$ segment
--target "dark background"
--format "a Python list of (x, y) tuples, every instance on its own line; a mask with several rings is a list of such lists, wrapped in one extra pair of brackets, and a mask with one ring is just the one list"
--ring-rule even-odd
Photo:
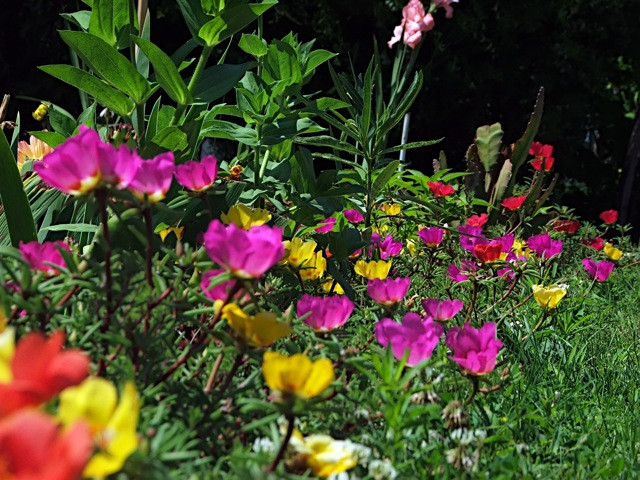
[[(627, 152), (636, 113), (640, 80), (640, 0), (460, 0), (453, 19), (447, 20), (442, 10), (435, 14), (436, 29), (428, 32), (416, 65), (425, 73), (424, 88), (412, 110), (410, 141), (446, 137), (439, 146), (410, 152), (411, 165), (428, 173), (440, 149), (444, 150), (452, 167), (464, 170), (463, 156), (478, 126), (500, 121), (505, 133), (504, 142), (514, 142), (523, 132), (539, 87), (546, 88), (545, 112), (537, 140), (554, 145), (555, 168), (561, 175), (552, 200), (575, 208), (580, 215), (593, 221), (601, 210), (620, 207), (621, 182), (628, 173), (629, 163)], [(33, 97), (57, 103), (76, 115), (81, 111), (77, 91), (37, 70), (38, 65), (69, 62), (68, 50), (56, 32), (66, 27), (58, 14), (87, 8), (81, 1), (0, 0), (0, 92), (13, 94), (9, 120), (20, 110), (24, 130), (40, 128), (30, 115), (38, 103), (15, 96)], [(386, 47), (394, 26), (400, 23), (402, 0), (283, 0), (265, 15), (265, 38), (279, 38), (294, 30), (302, 41), (317, 39), (315, 46), (339, 53), (333, 64), (337, 71), (364, 72), (373, 52), (374, 38), (379, 44), (388, 80), (395, 51)], [(151, 39), (171, 54), (190, 36), (174, 0), (151, 0)], [(328, 90), (332, 84), (326, 67), (321, 67), (306, 91)], [(640, 195), (632, 194), (627, 220), (640, 226)], [(242, 62), (241, 52), (231, 51), (227, 63)]]

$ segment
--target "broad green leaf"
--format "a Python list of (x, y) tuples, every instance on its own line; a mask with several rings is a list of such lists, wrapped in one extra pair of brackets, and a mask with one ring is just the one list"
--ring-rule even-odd
[(371, 196), (376, 197), (385, 187), (391, 178), (398, 173), (400, 162), (399, 160), (395, 160), (386, 165), (375, 177), (371, 190)]
[(62, 38), (95, 73), (116, 88), (130, 96), (135, 103), (142, 103), (152, 91), (146, 79), (140, 74), (127, 58), (100, 38), (85, 32), (61, 31), (60, 34)]
[(243, 34), (240, 40), (239, 45), (240, 48), (247, 53), (257, 58), (259, 58), (267, 54), (268, 48), (264, 41), (258, 36), (254, 34)]
[(304, 66), (304, 71), (305, 75), (306, 75), (316, 69), (318, 66), (336, 56), (338, 55), (329, 51), (322, 49), (311, 51)]
[(71, 85), (84, 91), (95, 98), (98, 102), (113, 111), (122, 116), (129, 116), (134, 108), (133, 102), (124, 94), (117, 90), (98, 78), (78, 68), (68, 65), (48, 65), (38, 67), (45, 72)]
[(206, 45), (212, 47), (217, 45), (242, 29), (254, 21), (270, 8), (276, 4), (278, 0), (264, 0), (260, 3), (242, 4), (226, 9), (218, 16), (210, 20), (201, 27), (197, 35), (205, 41)]
[(199, 44), (204, 45), (204, 41), (199, 36), (199, 32), (202, 27), (211, 17), (204, 13), (200, 0), (176, 0), (187, 25), (194, 40)]
[(244, 63), (236, 65), (225, 65), (225, 64), (213, 66), (204, 70), (194, 89), (193, 94), (196, 101), (207, 103), (213, 102), (232, 90), (235, 85), (241, 80), (245, 73), (254, 63)]
[(286, 117), (277, 120), (264, 126), (262, 133), (262, 145), (274, 145), (293, 138), (297, 135), (304, 133), (313, 133), (325, 130), (309, 118)]
[(74, 117), (70, 115), (67, 111), (56, 105), (51, 105), (48, 110), (48, 117), (52, 127), (55, 131), (64, 135), (68, 136), (72, 134), (76, 127), (76, 121)]
[(291, 166), (291, 181), (293, 185), (299, 193), (309, 193), (314, 195), (316, 191), (316, 180), (313, 163), (313, 159), (309, 151), (305, 148), (300, 148), (293, 157), (291, 157), (289, 161)]
[(191, 103), (191, 96), (186, 84), (180, 75), (177, 68), (169, 56), (153, 43), (140, 37), (133, 36), (132, 38), (148, 58), (152, 65), (158, 82), (170, 97), (180, 105), (185, 105)]
[(84, 125), (90, 128), (95, 128), (95, 122), (97, 106), (97, 102), (93, 102), (90, 106), (85, 109), (78, 118), (77, 127)]
[(70, 224), (63, 224), (53, 225), (41, 228), (40, 231), (54, 231), (77, 232), (82, 232), (95, 233), (99, 228), (97, 225), (85, 223), (74, 223)]
[(496, 124), (478, 127), (476, 134), (475, 144), (477, 145), (477, 151), (486, 173), (489, 173), (497, 162), (503, 136), (503, 132), (500, 123), (494, 123)]
[(80, 11), (68, 14), (66, 13), (61, 13), (60, 16), (66, 20), (74, 24), (80, 28), (84, 31), (87, 31), (89, 28), (91, 16), (91, 11), (87, 10)]
[(246, 145), (253, 146), (259, 145), (259, 139), (257, 133), (254, 129), (247, 127), (241, 127), (236, 124), (230, 122), (219, 120), (213, 120), (207, 123), (207, 127), (203, 129), (200, 133), (202, 137), (219, 138), (224, 138), (237, 141)]
[(201, 0), (201, 4), (202, 8), (206, 14), (211, 15), (218, 15), (225, 7), (225, 0)]
[(89, 33), (90, 33), (100, 38), (110, 45), (115, 47), (117, 39), (115, 31), (114, 16), (114, 0), (94, 0), (89, 26)]
[(14, 247), (18, 247), (20, 241), (29, 242), (37, 239), (36, 231), (31, 209), (16, 162), (4, 133), (0, 131), (0, 197), (6, 218), (11, 242)]
[(29, 134), (41, 140), (46, 144), (53, 148), (54, 148), (66, 141), (67, 137), (61, 134), (56, 132), (42, 131), (33, 131)]
[(188, 147), (187, 135), (176, 126), (168, 126), (159, 131), (151, 140), (152, 143), (165, 150), (170, 151), (179, 152)]

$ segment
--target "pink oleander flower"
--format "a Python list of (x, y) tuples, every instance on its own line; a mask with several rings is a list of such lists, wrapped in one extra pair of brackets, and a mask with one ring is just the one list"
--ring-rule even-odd
[(427, 185), (431, 192), (437, 197), (444, 197), (449, 196), (455, 193), (453, 186), (445, 184), (441, 182), (427, 182)]
[(407, 366), (413, 366), (431, 357), (432, 353), (444, 331), (442, 325), (436, 323), (430, 318), (422, 319), (417, 313), (409, 312), (403, 318), (401, 325), (389, 318), (384, 318), (377, 323), (375, 329), (378, 342), (384, 347), (391, 345), (393, 355), (398, 360), (402, 359), (408, 350), (409, 354), (407, 361)]
[(482, 234), (482, 228), (480, 227), (466, 226), (468, 225), (462, 226), (462, 225), (458, 227), (459, 237), (460, 244), (463, 249), (473, 252), (475, 245), (480, 244), (485, 244), (489, 242)]
[(315, 229), (316, 234), (317, 233), (326, 233), (331, 232), (336, 222), (336, 218), (332, 217), (328, 217), (320, 222), (319, 226)]
[(214, 286), (210, 286), (213, 279), (226, 272), (224, 269), (216, 269), (207, 271), (203, 274), (200, 286), (205, 296), (214, 302), (219, 300), (226, 301), (229, 291), (232, 289), (236, 282), (232, 279), (218, 284)]
[(501, 205), (507, 209), (513, 211), (519, 209), (523, 205), (527, 198), (526, 194), (521, 196), (511, 197), (506, 198), (502, 201)]
[(455, 327), (451, 328), (447, 333), (445, 342), (454, 353), (450, 358), (460, 365), (463, 370), (469, 374), (480, 376), (491, 372), (495, 368), (497, 355), (499, 350), (504, 344), (496, 338), (496, 324), (492, 322), (487, 322), (479, 329), (473, 328), (469, 323), (465, 323), (463, 328)]
[(380, 256), (383, 260), (389, 257), (398, 255), (401, 253), (403, 246), (403, 242), (396, 242), (390, 234), (387, 234), (383, 241), (379, 234), (375, 232), (371, 234), (371, 242), (372, 244), (368, 253), (370, 257), (372, 254), (373, 248), (378, 248), (380, 251)]
[(427, 314), (427, 316), (441, 322), (450, 320), (452, 318), (463, 308), (464, 302), (456, 299), (450, 300), (445, 300), (441, 301), (433, 298), (422, 300), (422, 306)]
[(434, 0), (434, 7), (437, 8), (444, 8), (446, 13), (445, 12), (445, 16), (448, 20), (449, 19), (453, 17), (453, 7), (450, 5), (453, 3), (457, 3), (460, 1), (458, 0)]
[(440, 245), (444, 236), (445, 230), (437, 227), (430, 227), (428, 228), (424, 228), (418, 231), (418, 235), (422, 242), (432, 249)]
[(611, 262), (605, 260), (598, 262), (590, 258), (584, 258), (582, 262), (586, 271), (590, 274), (590, 276), (596, 279), (597, 281), (602, 282), (606, 281), (614, 268), (615, 264)]
[(477, 227), (481, 227), (488, 222), (488, 214), (484, 213), (483, 213), (479, 215), (473, 215), (466, 220), (465, 224), (466, 226)]
[(377, 279), (373, 279), (369, 280), (367, 287), (368, 294), (375, 302), (384, 306), (390, 306), (399, 302), (405, 297), (410, 286), (410, 277), (402, 277), (400, 278), (388, 278), (383, 280)]
[(143, 199), (146, 195), (150, 203), (155, 203), (165, 198), (166, 194), (170, 188), (175, 167), (174, 160), (174, 156), (172, 152), (166, 152), (158, 155), (151, 159), (141, 161), (140, 165), (129, 187), (133, 194), (140, 199)]
[(284, 247), (282, 243), (282, 229), (264, 225), (251, 227), (248, 231), (238, 227), (234, 224), (225, 225), (217, 219), (211, 222), (204, 236), (204, 242), (205, 248), (210, 258), (238, 278), (258, 278), (282, 259), (284, 255)]
[(300, 299), (297, 304), (297, 314), (300, 318), (304, 315), (309, 314), (303, 321), (317, 332), (328, 332), (343, 325), (348, 319), (353, 311), (354, 305), (346, 296), (338, 295), (327, 297), (316, 297), (305, 294)]
[(218, 170), (218, 166), (216, 157), (212, 155), (206, 155), (200, 162), (192, 161), (188, 161), (175, 167), (175, 177), (179, 184), (192, 191), (199, 192), (210, 188), (214, 183), (217, 177)]
[(355, 224), (360, 223), (364, 221), (364, 218), (361, 212), (355, 209), (348, 209), (350, 210), (345, 210), (343, 213), (345, 217), (350, 223), (354, 223)]
[(406, 6), (402, 9), (403, 18), (400, 25), (394, 28), (393, 36), (388, 43), (389, 48), (402, 39), (403, 43), (413, 49), (420, 43), (422, 36), (422, 32), (427, 32), (434, 28), (435, 24), (433, 17), (430, 13), (426, 13), (424, 6), (420, 0), (410, 0)]
[(562, 251), (563, 242), (560, 240), (555, 240), (551, 239), (548, 233), (531, 236), (527, 241), (527, 246), (538, 255), (544, 258), (550, 258), (555, 255), (560, 254)]
[(68, 139), (40, 161), (34, 164), (34, 170), (45, 183), (66, 193), (75, 195), (86, 194), (105, 184), (114, 186), (119, 189), (127, 188), (135, 176), (141, 161), (139, 157), (124, 145), (117, 149), (112, 145), (102, 141), (96, 131), (81, 125), (79, 134)]
[(451, 264), (448, 268), (448, 275), (454, 282), (459, 283), (463, 282), (468, 280), (470, 275), (476, 271), (477, 267), (475, 263), (471, 261), (465, 260), (461, 260), (461, 265), (459, 268), (455, 263)]
[(64, 242), (59, 240), (59, 241), (40, 243), (36, 241), (25, 243), (20, 241), (19, 249), (23, 257), (29, 265), (31, 269), (39, 270), (51, 276), (60, 274), (60, 270), (49, 264), (57, 265), (66, 268), (66, 263), (59, 249), (61, 249), (71, 253), (69, 245)]

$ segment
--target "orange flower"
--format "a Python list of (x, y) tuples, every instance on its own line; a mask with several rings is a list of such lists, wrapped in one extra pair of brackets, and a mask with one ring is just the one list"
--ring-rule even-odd
[(17, 161), (18, 168), (20, 171), (26, 161), (34, 161), (41, 160), (44, 156), (53, 151), (53, 148), (46, 144), (41, 140), (32, 135), (30, 138), (29, 143), (22, 141), (18, 142)]

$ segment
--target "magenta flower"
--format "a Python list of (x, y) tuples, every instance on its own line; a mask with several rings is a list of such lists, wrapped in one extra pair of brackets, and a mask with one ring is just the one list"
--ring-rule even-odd
[(41, 160), (34, 164), (34, 170), (45, 183), (67, 194), (79, 195), (91, 192), (103, 184), (113, 185), (120, 190), (126, 188), (132, 180), (140, 163), (139, 157), (124, 145), (118, 149), (101, 140), (97, 132), (82, 125), (77, 136), (71, 137)]
[(474, 262), (466, 260), (461, 260), (461, 265), (459, 268), (455, 263), (451, 264), (448, 268), (448, 275), (454, 282), (459, 283), (463, 282), (468, 280), (470, 275), (477, 270), (477, 266)]
[(375, 329), (378, 342), (384, 347), (391, 345), (393, 355), (398, 360), (402, 359), (407, 350), (409, 353), (407, 365), (413, 366), (426, 359), (430, 358), (440, 338), (444, 331), (442, 325), (436, 323), (430, 318), (423, 319), (416, 313), (410, 312), (405, 314), (401, 325), (389, 318), (384, 318), (377, 323)]
[(212, 155), (206, 155), (200, 162), (192, 161), (188, 161), (175, 167), (175, 176), (178, 183), (192, 191), (199, 192), (207, 189), (213, 185), (217, 177), (218, 170), (218, 166), (216, 157)]
[(439, 246), (442, 241), (445, 230), (437, 227), (432, 227), (428, 228), (424, 228), (418, 231), (418, 235), (424, 244), (425, 243), (429, 247), (434, 248)]
[(429, 298), (421, 301), (422, 305), (427, 314), (427, 316), (432, 318), (437, 321), (447, 321), (454, 317), (464, 306), (464, 302), (456, 299), (450, 300), (445, 300), (441, 301), (433, 298)]
[(606, 281), (611, 273), (615, 265), (614, 263), (605, 260), (598, 262), (590, 258), (584, 258), (582, 262), (586, 271), (590, 274), (590, 276), (596, 279), (597, 281), (602, 282)]
[(560, 254), (562, 251), (563, 242), (560, 240), (555, 240), (551, 239), (548, 233), (531, 236), (527, 241), (527, 246), (537, 254), (544, 258), (550, 258), (555, 255)]
[(200, 285), (206, 297), (215, 302), (219, 300), (226, 301), (229, 292), (235, 284), (235, 280), (229, 280), (218, 284), (212, 287), (210, 286), (214, 278), (226, 272), (224, 269), (217, 269), (213, 270), (210, 270), (204, 273)]
[(346, 219), (351, 223), (356, 223), (354, 224), (360, 223), (365, 220), (361, 212), (355, 209), (348, 209), (350, 210), (345, 210), (343, 213)]
[(367, 291), (370, 297), (377, 303), (386, 306), (390, 306), (399, 302), (405, 297), (410, 286), (410, 278), (406, 277), (402, 278), (388, 278), (383, 280), (377, 279), (370, 279), (367, 286)]
[(174, 156), (172, 152), (166, 152), (158, 155), (151, 159), (142, 161), (129, 187), (133, 194), (140, 199), (144, 199), (145, 193), (150, 203), (155, 203), (163, 199), (170, 188), (175, 167), (174, 162)]
[(23, 257), (28, 264), (30, 268), (44, 272), (48, 275), (57, 275), (61, 271), (52, 265), (63, 267), (67, 266), (60, 250), (64, 250), (71, 253), (69, 245), (62, 241), (46, 242), (41, 244), (36, 241), (25, 243), (21, 241), (19, 245), (19, 249)]
[(282, 243), (282, 229), (264, 225), (252, 227), (247, 231), (233, 224), (225, 225), (217, 219), (211, 222), (204, 236), (204, 242), (205, 248), (210, 258), (238, 278), (258, 278), (284, 257), (284, 247)]
[(332, 217), (328, 217), (320, 222), (319, 226), (315, 229), (315, 232), (320, 233), (326, 233), (332, 231), (333, 227), (336, 222), (336, 218)]
[(403, 242), (396, 242), (390, 234), (387, 234), (384, 240), (382, 240), (380, 235), (375, 232), (371, 234), (371, 239), (372, 245), (369, 249), (369, 256), (373, 255), (372, 254), (372, 250), (374, 247), (380, 249), (380, 256), (382, 260), (386, 259), (391, 256), (397, 256), (401, 251), (403, 247)]
[(393, 36), (388, 43), (389, 48), (402, 39), (404, 43), (412, 49), (416, 47), (421, 40), (422, 36), (422, 32), (427, 32), (434, 28), (435, 24), (433, 17), (430, 13), (426, 13), (424, 6), (420, 0), (410, 0), (406, 6), (402, 9), (403, 18), (400, 25), (394, 28)]
[(469, 323), (465, 323), (462, 329), (458, 327), (451, 328), (447, 333), (445, 342), (454, 353), (450, 358), (460, 365), (463, 370), (472, 375), (483, 375), (492, 371), (495, 367), (497, 354), (503, 343), (496, 338), (496, 324), (492, 322), (487, 322), (479, 329), (473, 328)]
[(482, 227), (477, 227), (465, 225), (458, 226), (458, 231), (460, 235), (459, 241), (462, 248), (469, 251), (473, 252), (475, 245), (480, 244), (485, 244), (489, 242), (482, 234)]
[(300, 299), (297, 304), (297, 314), (300, 318), (304, 315), (309, 314), (303, 321), (317, 332), (325, 332), (330, 331), (343, 325), (349, 318), (354, 308), (354, 304), (345, 296), (339, 295), (328, 297), (316, 297), (305, 294)]

